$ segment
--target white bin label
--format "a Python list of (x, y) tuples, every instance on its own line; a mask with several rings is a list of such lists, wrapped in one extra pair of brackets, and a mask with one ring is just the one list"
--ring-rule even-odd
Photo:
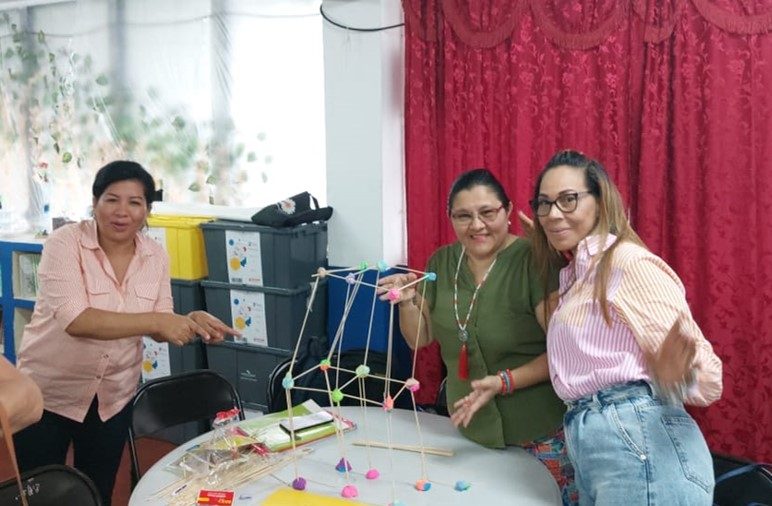
[(237, 290), (231, 290), (231, 311), (233, 327), (242, 333), (242, 338), (235, 338), (236, 341), (255, 345), (268, 346), (265, 313), (265, 298), (263, 293)]
[(171, 375), (169, 352), (169, 344), (165, 342), (159, 343), (147, 336), (143, 336), (142, 378), (143, 382), (150, 380)]
[(263, 282), (260, 236), (259, 232), (245, 232), (226, 230), (225, 235), (226, 257), (228, 265), (228, 271), (229, 283), (262, 286)]

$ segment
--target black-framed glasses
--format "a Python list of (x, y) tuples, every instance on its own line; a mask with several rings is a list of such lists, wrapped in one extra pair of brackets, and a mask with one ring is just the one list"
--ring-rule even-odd
[(469, 226), (474, 220), (476, 216), (478, 218), (483, 222), (487, 224), (491, 223), (496, 220), (499, 212), (505, 207), (503, 204), (495, 208), (485, 208), (475, 212), (462, 211), (451, 214), (451, 220), (456, 224), (460, 226)]
[(553, 204), (561, 211), (564, 213), (570, 213), (575, 211), (578, 205), (579, 197), (585, 194), (590, 194), (590, 191), (583, 191), (579, 192), (569, 192), (561, 194), (554, 200), (550, 200), (543, 197), (540, 197), (530, 202), (532, 209), (537, 216), (542, 217), (549, 215)]

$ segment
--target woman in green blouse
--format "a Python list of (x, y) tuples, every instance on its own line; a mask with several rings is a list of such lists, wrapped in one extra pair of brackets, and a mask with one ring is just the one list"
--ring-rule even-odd
[[(546, 464), (560, 486), (565, 504), (576, 503), (573, 473), (565, 452), (562, 425), (565, 406), (554, 392), (549, 381), (545, 335), (545, 296), (543, 286), (531, 260), (531, 246), (529, 240), (508, 233), (512, 205), (499, 181), (487, 169), (476, 169), (461, 174), (452, 186), (448, 200), (448, 213), (457, 236), (457, 242), (440, 248), (430, 258), (426, 271), (436, 273), (436, 281), (415, 288), (402, 288), (398, 301), (401, 330), (410, 348), (422, 347), (434, 340), (439, 342), (443, 361), (447, 369), (447, 400), (452, 412), (451, 420), (466, 437), (488, 447), (521, 446)], [(394, 274), (379, 281), (384, 289), (399, 288), (415, 280), (415, 274)]]

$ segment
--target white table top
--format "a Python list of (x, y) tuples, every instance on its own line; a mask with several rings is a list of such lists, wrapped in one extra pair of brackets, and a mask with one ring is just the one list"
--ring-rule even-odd
[[(353, 467), (350, 477), (351, 483), (357, 487), (359, 494), (355, 501), (371, 504), (387, 505), (395, 498), (407, 506), (450, 505), (478, 506), (499, 505), (561, 505), (559, 490), (551, 475), (539, 461), (520, 448), (512, 447), (502, 450), (488, 449), (466, 439), (452, 425), (448, 417), (418, 412), (424, 446), (453, 450), (454, 457), (426, 455), (426, 475), (432, 484), (430, 490), (422, 492), (416, 490), (413, 485), (422, 478), (420, 453), (353, 446), (353, 441), (366, 439), (387, 442), (387, 414), (381, 408), (367, 407), (367, 428), (363, 426), (364, 414), (360, 407), (342, 407), (342, 415), (358, 423), (356, 429), (345, 433), (345, 455)], [(336, 471), (335, 466), (342, 457), (337, 439), (333, 436), (310, 444), (315, 450), (298, 463), (298, 473), (308, 480), (307, 491), (339, 498), (345, 484), (345, 474)], [(131, 496), (129, 506), (145, 506), (152, 503), (145, 499), (178, 477), (164, 468), (179, 457), (186, 449), (207, 438), (205, 434), (179, 447), (163, 458), (145, 473)], [(419, 438), (412, 411), (394, 409), (391, 413), (391, 433), (393, 444), (419, 445)], [(236, 489), (234, 506), (260, 505), (264, 498), (283, 485), (276, 479), (268, 477)], [(275, 474), (289, 484), (295, 477), (295, 467), (291, 464)], [(367, 480), (364, 475), (371, 466), (379, 470), (381, 476), (376, 480)], [(472, 486), (462, 493), (453, 489), (458, 480), (469, 482)]]

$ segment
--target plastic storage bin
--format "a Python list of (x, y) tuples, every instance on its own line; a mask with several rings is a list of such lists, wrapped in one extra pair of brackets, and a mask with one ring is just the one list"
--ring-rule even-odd
[[(167, 344), (169, 365), (169, 370), (172, 375), (188, 371), (207, 368), (206, 346), (198, 339), (182, 347)], [(171, 279), (171, 285), (174, 309), (175, 313), (184, 314), (200, 309), (205, 309), (203, 289), (198, 281), (194, 281)], [(211, 429), (206, 421), (186, 423), (160, 431), (153, 436), (177, 444), (185, 443), (196, 436)]]
[[(185, 315), (192, 311), (206, 309), (203, 289), (199, 281), (193, 281), (172, 279), (171, 284), (174, 309), (175, 313)], [(198, 339), (183, 347), (169, 346), (170, 369), (172, 374), (207, 368), (206, 356), (203, 343)]]
[(211, 369), (220, 373), (230, 381), (237, 389), (245, 406), (249, 408), (267, 412), (267, 388), (269, 375), (278, 364), (291, 356), (290, 352), (273, 348), (247, 345), (228, 342), (224, 342), (207, 347), (208, 362)]
[[(204, 287), (207, 310), (230, 326), (242, 332), (244, 336), (240, 342), (251, 345), (264, 346), (286, 350), (294, 349), (305, 317), (307, 304), (311, 294), (312, 287), (307, 283), (301, 288), (289, 289), (235, 285), (205, 280), (200, 283)], [(326, 316), (326, 284), (320, 282), (304, 333), (304, 337), (324, 335)]]
[(162, 215), (150, 215), (147, 220), (149, 228), (146, 234), (164, 246), (170, 260), (170, 275), (172, 279), (195, 280), (207, 277), (207, 260), (203, 236), (199, 225), (211, 220), (211, 217), (197, 217)]
[(327, 247), (327, 223), (313, 223), (290, 228), (275, 228), (240, 222), (226, 221), (215, 221), (202, 224), (208, 262), (209, 280), (225, 283), (283, 288), (296, 288), (307, 284), (319, 267), (326, 265)]
[[(388, 352), (388, 339), (390, 304), (377, 299), (373, 308), (374, 288), (367, 286), (360, 286), (348, 315), (338, 348), (342, 351), (366, 349), (368, 332), (370, 332), (370, 349), (384, 353)], [(328, 344), (332, 344), (343, 316), (349, 285), (345, 280), (333, 277), (327, 277), (328, 302), (327, 328)], [(399, 311), (395, 309), (392, 346), (393, 372), (395, 377), (408, 377), (411, 371), (412, 353), (401, 334), (399, 326)], [(373, 270), (365, 272), (362, 281), (371, 284), (376, 284), (377, 272)], [(380, 277), (402, 271), (391, 270), (381, 273)], [(335, 274), (345, 277), (350, 271), (342, 271)], [(372, 311), (372, 327), (369, 325)]]

